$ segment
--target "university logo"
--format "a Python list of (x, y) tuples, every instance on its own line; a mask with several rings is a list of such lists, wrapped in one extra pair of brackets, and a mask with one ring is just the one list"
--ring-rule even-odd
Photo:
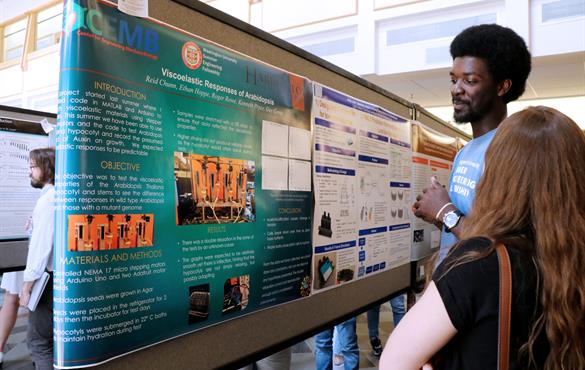
[(189, 69), (193, 70), (198, 69), (201, 65), (203, 61), (203, 54), (200, 48), (196, 43), (192, 42), (187, 42), (183, 45), (181, 53), (182, 59), (184, 63)]

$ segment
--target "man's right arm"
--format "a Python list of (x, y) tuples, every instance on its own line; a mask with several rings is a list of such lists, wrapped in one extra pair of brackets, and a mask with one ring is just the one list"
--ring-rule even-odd
[[(413, 212), (416, 217), (420, 218), (429, 223), (435, 224), (437, 227), (441, 227), (443, 222), (443, 217), (447, 212), (458, 210), (452, 202), (446, 189), (433, 177), (431, 181), (431, 186), (423, 190), (423, 193), (418, 195), (416, 201), (413, 205)], [(457, 226), (450, 230), (458, 239), (463, 228), (462, 226), (466, 215), (461, 215)]]

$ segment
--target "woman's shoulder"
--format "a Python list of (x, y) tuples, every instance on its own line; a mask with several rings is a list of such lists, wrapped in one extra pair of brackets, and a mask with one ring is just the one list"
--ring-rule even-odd
[(461, 241), (453, 248), (452, 255), (456, 256), (465, 254), (466, 252), (481, 251), (485, 251), (492, 244), (492, 240), (486, 237), (478, 236), (480, 237), (474, 237)]
[(473, 237), (459, 242), (455, 245), (452, 248), (443, 262), (442, 265), (446, 266), (459, 265), (463, 262), (468, 263), (479, 261), (481, 256), (487, 251), (492, 244), (491, 240), (485, 237)]

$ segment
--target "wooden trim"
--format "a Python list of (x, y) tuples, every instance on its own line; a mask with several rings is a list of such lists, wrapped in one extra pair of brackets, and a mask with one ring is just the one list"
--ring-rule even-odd
[(0, 23), (0, 27), (5, 27), (26, 18), (27, 17), (26, 12), (25, 14), (21, 14), (17, 16), (7, 20), (7, 21)]
[(12, 59), (8, 61), (4, 61), (0, 62), (0, 71), (20, 64), (18, 59)]
[(28, 61), (32, 60), (51, 54), (59, 53), (60, 51), (60, 42), (55, 44), (54, 44), (45, 48), (38, 50), (31, 51), (28, 55)]
[(44, 4), (36, 7), (25, 13), (9, 19), (0, 23), (0, 69), (4, 69), (13, 65), (11, 60), (4, 65), (5, 52), (4, 47), (4, 30), (7, 26), (27, 18), (27, 22), (25, 30), (25, 41), (23, 47), (23, 53), (20, 59), (20, 63), (23, 70), (26, 70), (27, 63), (26, 59), (28, 54), (36, 50), (36, 44), (37, 36), (36, 34), (38, 13), (60, 3), (63, 4), (63, 0), (51, 0)]
[(5, 27), (2, 25), (0, 25), (0, 65), (2, 65), (4, 61), (4, 31)]
[(27, 22), (24, 45), (20, 63), (22, 71), (27, 71), (28, 61), (28, 54), (35, 50), (36, 32), (37, 26), (36, 28), (37, 12), (31, 12), (27, 14)]
[(27, 14), (32, 13), (37, 13), (59, 3), (63, 3), (63, 0), (52, 0), (52, 1), (32, 9), (25, 13), (9, 19), (3, 22), (0, 22), (0, 27), (4, 27), (8, 25), (16, 22), (22, 19), (26, 18)]
[(32, 12), (37, 13), (47, 9), (59, 3), (61, 3), (63, 6), (63, 0), (51, 0), (44, 4), (30, 10), (30, 12)]

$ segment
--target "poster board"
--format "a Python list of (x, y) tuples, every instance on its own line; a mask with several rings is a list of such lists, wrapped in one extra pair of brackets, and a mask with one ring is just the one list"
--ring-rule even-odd
[[(414, 104), (413, 119), (438, 132), (448, 137), (457, 138), (458, 148), (460, 149), (464, 143), (471, 140), (471, 136), (455, 127), (444, 122), (439, 118), (417, 104)], [(411, 263), (411, 286), (420, 292), (424, 287), (426, 269), (425, 268), (428, 261), (432, 255), (426, 255), (428, 256), (420, 258), (418, 255)]]
[(52, 114), (33, 111), (10, 107), (0, 106), (0, 271), (7, 271), (21, 268), (25, 265), (27, 252), (28, 235), (25, 226), (41, 191), (30, 186), (28, 152), (36, 148), (48, 146), (49, 141), (48, 136), (41, 127), (40, 121), (45, 119), (55, 124), (56, 115)]
[(316, 293), (365, 278), (409, 262), (411, 231), (410, 213), (411, 173), (410, 169), (411, 147), (410, 121), (380, 107), (357, 99), (314, 82), (314, 91), (312, 116), (314, 137), (313, 156), (313, 176), (315, 204), (313, 214), (313, 253), (312, 270), (313, 292)]
[[(436, 177), (439, 183), (443, 185), (448, 185), (454, 157), (459, 149), (459, 139), (441, 134), (417, 121), (412, 122), (412, 138), (413, 142), (412, 165), (413, 189), (411, 203), (416, 202), (416, 196), (422, 193), (424, 189), (430, 186), (432, 176)], [(435, 226), (415, 217), (413, 222), (411, 260), (417, 261), (438, 250), (441, 230)]]
[[(331, 291), (274, 307), (203, 329), (191, 334), (182, 336), (127, 355), (122, 359), (103, 364), (100, 368), (132, 368), (154, 367), (191, 368), (195, 362), (199, 368), (235, 367), (296, 342), (318, 332), (327, 326), (340, 321), (383, 301), (407, 287), (409, 282), (409, 265), (403, 265)], [(188, 8), (175, 2), (158, 0), (150, 2), (150, 16), (159, 20), (217, 43), (289, 72), (326, 85), (350, 95), (387, 109), (403, 117), (411, 116), (412, 106), (407, 102), (296, 48), (204, 5), (197, 2), (182, 1)], [(181, 163), (183, 156), (172, 156), (178, 178), (191, 178), (191, 183), (196, 182), (196, 175), (186, 174), (187, 170)], [(280, 192), (285, 185), (282, 176), (266, 179)], [(279, 148), (266, 147), (263, 154), (267, 157), (283, 158), (283, 153), (275, 153)], [(282, 123), (267, 119), (266, 131), (279, 130), (279, 127), (270, 123)], [(293, 183), (294, 189), (303, 188), (306, 184)], [(88, 255), (99, 255), (99, 251), (87, 251)], [(182, 150), (178, 153), (198, 154)], [(194, 168), (192, 157), (187, 157)], [(267, 163), (274, 159), (267, 158)]]

